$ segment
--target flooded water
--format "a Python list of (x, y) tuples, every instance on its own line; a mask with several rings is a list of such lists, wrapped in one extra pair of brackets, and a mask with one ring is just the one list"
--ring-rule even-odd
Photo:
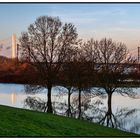
[[(127, 97), (121, 96), (120, 94), (114, 93), (112, 99), (112, 113), (114, 117), (114, 121), (113, 123), (118, 125), (118, 128), (121, 129), (132, 132), (140, 134), (140, 98), (134, 99)], [(19, 108), (30, 108), (27, 106), (25, 106), (25, 98), (26, 100), (28, 96), (40, 99), (39, 98), (43, 101), (47, 101), (47, 97), (46, 92), (45, 90), (40, 93), (34, 94), (26, 94), (24, 89), (24, 85), (16, 84), (0, 84), (0, 104)], [(90, 121), (96, 122), (100, 122), (98, 121), (103, 118), (107, 110), (107, 98), (103, 98), (97, 97), (91, 98), (83, 97), (83, 102), (84, 100), (86, 105), (82, 107), (84, 114), (85, 118), (90, 118)], [(61, 114), (64, 115), (62, 114), (66, 111), (67, 101), (67, 95), (59, 92), (58, 88), (53, 88), (52, 93), (52, 101), (56, 103), (52, 105), (57, 106), (56, 110)], [(76, 101), (77, 95), (75, 94), (71, 96), (71, 99), (73, 108), (77, 106)], [(139, 95), (140, 95), (140, 88), (134, 88), (135, 92)], [(60, 104), (60, 109), (58, 106), (58, 102), (64, 103), (62, 104), (64, 105)]]

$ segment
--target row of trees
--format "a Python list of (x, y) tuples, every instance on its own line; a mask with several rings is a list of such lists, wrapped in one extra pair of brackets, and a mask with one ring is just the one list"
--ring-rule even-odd
[[(31, 84), (31, 89), (36, 90), (42, 88), (47, 88), (48, 92), (47, 95), (48, 99), (47, 104), (47, 112), (53, 113), (52, 103), (51, 98), (51, 90), (54, 85), (60, 85), (64, 87), (68, 90), (68, 117), (70, 114), (70, 97), (72, 93), (73, 88), (77, 88), (78, 92), (78, 99), (79, 103), (78, 107), (79, 111), (79, 119), (81, 116), (81, 94), (83, 90), (92, 89), (92, 94), (99, 95), (108, 94), (108, 111), (106, 117), (112, 114), (111, 105), (111, 100), (113, 92), (117, 92), (123, 95), (134, 97), (134, 93), (127, 88), (121, 86), (125, 76), (126, 68), (133, 66), (128, 64), (136, 63), (130, 56), (128, 58), (128, 51), (126, 45), (120, 42), (115, 42), (111, 39), (107, 39), (105, 38), (101, 40), (95, 40), (91, 39), (85, 42), (78, 39), (78, 34), (76, 28), (73, 24), (69, 23), (63, 24), (58, 17), (53, 17), (43, 16), (36, 19), (34, 23), (30, 25), (27, 32), (23, 32), (20, 38), (20, 46), (21, 58), (25, 61), (32, 65), (38, 73), (38, 80), (36, 81), (36, 85), (32, 86)], [(90, 87), (96, 87), (94, 90)]]

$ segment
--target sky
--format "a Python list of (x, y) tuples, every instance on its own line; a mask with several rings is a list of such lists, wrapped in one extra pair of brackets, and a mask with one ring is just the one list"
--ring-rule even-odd
[(97, 39), (101, 39), (105, 37), (114, 39), (113, 40), (125, 43), (130, 50), (136, 49), (140, 44), (140, 3), (138, 4), (130, 3), (132, 4), (112, 4), (102, 3), (98, 4), (93, 3), (87, 4), (83, 3), (75, 4), (63, 4), (57, 3), (53, 4), (45, 3), (47, 4), (42, 3), (34, 4), (33, 3), (29, 4), (6, 4), (0, 3), (0, 41), (5, 39), (10, 38), (13, 33), (17, 34), (17, 38), (19, 38), (22, 32), (27, 30), (28, 26), (34, 22), (37, 17), (46, 15), (49, 16), (59, 17), (63, 23), (68, 22), (73, 23), (76, 27), (80, 38), (82, 38), (86, 40), (92, 38)]

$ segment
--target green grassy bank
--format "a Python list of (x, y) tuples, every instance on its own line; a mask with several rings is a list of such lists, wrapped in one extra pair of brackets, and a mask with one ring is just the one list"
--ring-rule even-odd
[(116, 136), (123, 137), (140, 137), (140, 135), (132, 134), (134, 133), (129, 133), (115, 129), (109, 128), (85, 121), (55, 115), (44, 113), (26, 110), (24, 109), (19, 109), (0, 105), (0, 136), (3, 137), (13, 137), (11, 136), (18, 137), (38, 137), (36, 136), (42, 137), (40, 136), (47, 137), (55, 136), (58, 137), (74, 137), (81, 136), (85, 137), (89, 136), (94, 137), (98, 137), (96, 136), (103, 137), (103, 136), (107, 137), (111, 136), (112, 137), (118, 137)]

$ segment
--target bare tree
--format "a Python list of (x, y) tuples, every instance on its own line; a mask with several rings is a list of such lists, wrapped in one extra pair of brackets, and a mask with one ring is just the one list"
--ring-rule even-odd
[(73, 66), (74, 59), (77, 52), (77, 47), (72, 47), (74, 48), (70, 48), (68, 51), (68, 53), (65, 63), (63, 63), (62, 70), (59, 75), (60, 77), (62, 86), (66, 88), (67, 89), (68, 97), (68, 106), (67, 115), (69, 118), (70, 114), (72, 117), (71, 106), (71, 96), (74, 90), (75, 90), (74, 86), (75, 80), (75, 75), (73, 73), (75, 70)]
[(63, 25), (59, 18), (55, 17), (42, 16), (38, 18), (37, 18), (35, 22), (29, 26), (28, 31), (29, 32), (26, 32), (22, 33), (20, 40), (20, 46), (22, 58), (27, 59), (29, 63), (33, 65), (39, 73), (39, 79), (37, 83), (44, 87), (48, 89), (48, 95), (47, 93), (48, 98), (47, 107), (47, 112), (53, 113), (52, 107), (51, 96), (51, 92), (52, 86), (56, 83), (56, 79), (63, 62), (65, 61), (66, 55), (68, 55), (68, 48), (69, 48), (73, 47), (76, 43), (77, 37), (78, 35), (76, 29), (74, 25), (70, 23), (66, 23)]
[(96, 75), (97, 77), (97, 70), (98, 72), (97, 67), (97, 63), (96, 65), (97, 60), (97, 56), (94, 44), (95, 44), (95, 41), (92, 39), (89, 40), (82, 45), (82, 47), (83, 45), (82, 50), (84, 54), (85, 60), (86, 71), (87, 71), (86, 75), (88, 79), (88, 81), (87, 81), (91, 87), (95, 85), (96, 85), (97, 81)]
[(87, 67), (84, 53), (83, 52), (83, 44), (80, 40), (78, 47), (77, 54), (76, 52), (75, 58), (73, 62), (73, 66), (74, 70), (73, 73), (75, 81), (74, 85), (78, 90), (78, 108), (79, 112), (78, 117), (80, 120), (82, 112), (81, 108), (82, 104), (81, 105), (82, 101), (81, 103), (82, 90), (83, 91), (88, 88), (88, 83), (89, 85), (88, 81), (87, 72)]
[[(94, 50), (92, 54), (91, 51), (91, 49), (87, 49), (86, 52), (88, 54), (88, 58), (95, 62), (96, 75), (97, 76), (93, 78), (96, 78), (96, 86), (100, 88), (95, 88), (95, 90), (96, 94), (101, 95), (107, 94), (108, 96), (108, 103), (107, 101), (108, 106), (108, 110), (105, 116), (104, 120), (107, 119), (107, 126), (109, 123), (108, 119), (109, 117), (112, 122), (111, 118), (114, 118), (114, 116), (112, 116), (112, 106), (111, 108), (112, 102), (111, 104), (112, 99), (112, 95), (115, 91), (116, 92), (124, 96), (125, 95), (129, 96), (130, 97), (135, 97), (135, 93), (128, 87), (125, 87), (125, 85), (122, 85), (122, 81), (126, 79), (124, 79), (122, 78), (128, 69), (129, 68), (131, 68), (131, 63), (132, 65), (135, 61), (129, 56), (128, 58), (128, 52), (127, 48), (124, 43), (118, 42), (120, 43), (115, 42), (111, 39), (107, 39), (105, 38), (99, 41), (90, 41), (85, 45)], [(91, 68), (92, 70), (94, 69), (92, 68)], [(91, 75), (94, 76), (95, 76), (95, 75)]]

